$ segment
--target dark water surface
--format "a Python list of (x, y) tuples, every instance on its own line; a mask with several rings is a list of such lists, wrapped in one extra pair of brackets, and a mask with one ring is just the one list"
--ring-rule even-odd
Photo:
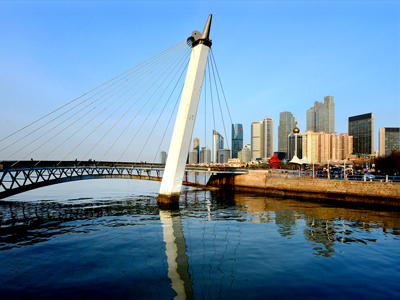
[(103, 180), (67, 183), (40, 189), (12, 197), (0, 203), (0, 299), (238, 299), (400, 299), (400, 212), (390, 207), (357, 207), (344, 204), (327, 204), (297, 199), (287, 199), (240, 193), (230, 194), (189, 189), (181, 195), (179, 211), (159, 210), (156, 199), (159, 183), (129, 180)]

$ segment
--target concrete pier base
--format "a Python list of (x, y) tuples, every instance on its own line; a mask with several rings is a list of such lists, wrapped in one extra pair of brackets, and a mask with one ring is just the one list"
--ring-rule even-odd
[(159, 194), (157, 198), (157, 203), (160, 209), (167, 210), (178, 210), (179, 208), (179, 202), (180, 194), (169, 195)]

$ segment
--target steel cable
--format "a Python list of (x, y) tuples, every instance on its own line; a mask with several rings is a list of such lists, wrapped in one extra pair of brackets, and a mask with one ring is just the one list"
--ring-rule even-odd
[[(115, 87), (89, 104), (63, 121), (47, 131), (43, 134), (29, 143), (19, 149), (4, 159), (1, 161), (3, 161), (25, 148), (37, 140), (53, 130), (70, 119), (77, 114), (93, 104), (103, 97), (123, 84), (124, 83), (120, 83), (117, 87)], [(80, 103), (52, 120), (43, 125), (37, 129), (33, 131), (24, 137), (20, 138), (19, 140), (4, 148), (0, 150), (0, 152), (4, 150), (22, 139), (48, 124), (61, 116), (87, 101), (88, 100), (94, 96), (100, 93), (111, 86), (115, 84), (114, 82), (113, 84), (85, 100)], [(24, 158), (38, 149), (42, 146), (40, 146), (33, 151), (26, 155)], [(131, 73), (129, 74), (123, 78), (117, 81), (118, 82), (130, 75)], [(185, 43), (181, 48), (186, 47)], [(135, 76), (131, 76), (128, 80)], [(83, 114), (78, 120), (84, 116)], [(124, 86), (126, 86), (130, 84), (129, 82), (128, 84)], [(88, 113), (93, 110), (93, 109), (88, 112)], [(106, 100), (110, 98), (110, 97), (106, 99)], [(65, 130), (65, 129), (61, 131), (61, 132)], [(19, 161), (23, 159), (23, 158), (19, 160)], [(123, 74), (126, 73), (125, 71)], [(102, 103), (105, 101), (101, 102)], [(56, 134), (57, 135), (60, 133)]]
[[(100, 160), (99, 162), (103, 160), (103, 159), (119, 139), (122, 135), (127, 129), (140, 112), (143, 108), (148, 102), (150, 100), (149, 98), (143, 107), (142, 105), (142, 107), (132, 120), (129, 123), (121, 133), (116, 139), (103, 156)], [(154, 82), (139, 98), (136, 102), (142, 98), (150, 89), (156, 82)], [(160, 69), (160, 71), (156, 73), (153, 77), (160, 72), (162, 71)], [(166, 71), (157, 79), (158, 80)]]
[(176, 108), (179, 102), (181, 95), (182, 95), (183, 87), (182, 88), (180, 94), (179, 94), (173, 110), (171, 114), (170, 118), (168, 122), (162, 138), (160, 142), (159, 146), (157, 150), (156, 155), (154, 159), (155, 162), (158, 153), (160, 149), (160, 148), (165, 136), (170, 123), (173, 116)]
[[(69, 102), (56, 109), (42, 117), (36, 120), (3, 138), (0, 141), (1, 142), (23, 130), (29, 127), (50, 115), (65, 107), (83, 97), (89, 94), (104, 85), (112, 81), (126, 73), (127, 73), (157, 56), (165, 52), (172, 51), (170, 50), (180, 45), (181, 47), (183, 46), (179, 44), (185, 44), (187, 40), (184, 40), (169, 48), (165, 50), (134, 67), (122, 73), (107, 81), (93, 89), (89, 91)], [(72, 109), (80, 105), (87, 100), (108, 88), (111, 86), (106, 87), (106, 88), (85, 100), (80, 103), (74, 107)], [(46, 125), (61, 116), (66, 113), (64, 113), (42, 126), (35, 130), (35, 131)], [(117, 81), (117, 82), (125, 78), (126, 76)], [(34, 132), (33, 130), (31, 133), (27, 134), (28, 135)], [(4, 149), (0, 150), (1, 151)]]
[(228, 113), (230, 118), (231, 124), (233, 124), (229, 108), (225, 95), (221, 80), (219, 74), (215, 60), (212, 49), (211, 48), (211, 52), (212, 56), (211, 54), (212, 59), (214, 62), (215, 67), (220, 84), (221, 88), (224, 98), (227, 108)]
[[(173, 94), (185, 71), (189, 62), (190, 61), (188, 61), (185, 67), (182, 71), (180, 76), (175, 85), (167, 101), (162, 110), (149, 135), (136, 160), (137, 161), (139, 161), (140, 155), (141, 155), (155, 128), (163, 113)], [(173, 79), (172, 77), (170, 84), (174, 78), (176, 76), (175, 74)], [(160, 97), (163, 95), (166, 89)], [(178, 69), (177, 73), (179, 71)]]
[[(147, 82), (145, 84), (141, 86), (138, 90), (129, 97), (116, 109), (105, 119), (91, 132), (75, 147), (57, 164), (57, 166), (69, 155), (79, 146), (92, 134), (103, 124), (115, 113), (130, 99), (144, 86)], [(134, 87), (141, 81), (149, 75), (146, 75), (145, 77), (138, 82), (133, 86), (131, 87), (121, 95), (117, 98), (105, 108), (101, 111), (94, 117), (78, 130), (74, 133), (73, 132), (73, 136), (76, 133), (101, 113), (104, 111), (116, 101), (124, 95)], [(132, 105), (129, 110), (127, 112), (133, 107)], [(127, 115), (125, 113), (123, 116)], [(61, 146), (60, 144), (57, 148)], [(81, 161), (77, 164), (79, 165)], [(85, 156), (86, 157), (89, 153)], [(53, 151), (54, 152), (55, 148)]]
[(217, 82), (215, 77), (214, 66), (213, 68), (213, 63), (211, 60), (211, 67), (213, 75), (215, 87), (217, 95), (218, 102), (220, 110), (222, 120), (222, 124), (224, 129), (225, 136), (226, 136), (227, 147), (229, 150), (229, 139), (227, 135), (226, 130), (223, 114), (222, 110), (221, 103), (219, 96)]
[[(12, 166), (13, 166), (46, 144), (60, 134), (70, 127), (85, 116), (102, 104), (120, 91), (127, 86), (133, 82), (128, 82), (125, 86), (121, 88), (116, 92), (104, 100), (84, 114), (70, 124), (66, 127), (64, 128), (52, 137), (46, 141), (29, 153), (22, 158), (15, 162)], [(6, 158), (6, 159), (28, 146), (40, 138), (60, 125), (64, 123), (83, 110), (99, 100), (99, 99), (103, 97), (104, 95), (97, 99), (75, 113), (67, 119), (57, 125), (34, 140), (18, 150)], [(115, 87), (110, 91), (105, 94), (107, 94), (122, 85), (124, 83), (120, 83), (119, 85)], [(44, 159), (40, 159), (35, 165), (35, 166), (43, 160)], [(45, 156), (46, 157), (56, 150), (55, 149)], [(60, 146), (62, 145), (59, 145), (56, 149)], [(115, 99), (114, 102), (116, 101)]]
[[(133, 140), (134, 140), (138, 133), (140, 131), (144, 124), (147, 120), (150, 115), (159, 101), (161, 99), (159, 99), (150, 111), (146, 117), (142, 124), (139, 128), (134, 136), (131, 140), (127, 147), (126, 147), (124, 151), (120, 157), (118, 161), (119, 162), (123, 156), (124, 155), (131, 144)], [(160, 85), (154, 92), (146, 103), (145, 106), (148, 102), (153, 96), (161, 86), (176, 67), (174, 67), (174, 68), (168, 75)], [(138, 114), (140, 112), (139, 110)], [(188, 54), (187, 57), (189, 54), (188, 52)], [(135, 117), (136, 119), (136, 116)]]

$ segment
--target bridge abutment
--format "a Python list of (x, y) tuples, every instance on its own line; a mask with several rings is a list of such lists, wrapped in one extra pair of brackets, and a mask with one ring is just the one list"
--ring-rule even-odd
[(259, 170), (250, 170), (248, 174), (243, 175), (223, 174), (212, 175), (207, 185), (214, 187), (231, 190), (257, 192), (269, 195), (274, 195), (288, 197), (297, 197), (321, 200), (330, 200), (392, 205), (396, 206), (400, 206), (400, 183), (391, 182), (359, 181), (331, 179), (313, 179), (312, 176), (306, 177), (302, 177), (295, 175), (288, 176), (284, 173), (274, 172)]

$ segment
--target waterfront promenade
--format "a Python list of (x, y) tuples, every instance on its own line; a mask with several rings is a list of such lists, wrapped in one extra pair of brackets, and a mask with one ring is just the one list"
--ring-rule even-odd
[(249, 170), (249, 174), (232, 176), (225, 174), (218, 174), (211, 176), (208, 184), (213, 187), (226, 188), (236, 190), (252, 191), (265, 193), (270, 195), (291, 196), (319, 199), (326, 199), (346, 201), (385, 204), (400, 206), (400, 184), (396, 182), (392, 182), (384, 180), (380, 181), (359, 181), (347, 179), (338, 180), (317, 178), (307, 175), (285, 173), (280, 170)]

